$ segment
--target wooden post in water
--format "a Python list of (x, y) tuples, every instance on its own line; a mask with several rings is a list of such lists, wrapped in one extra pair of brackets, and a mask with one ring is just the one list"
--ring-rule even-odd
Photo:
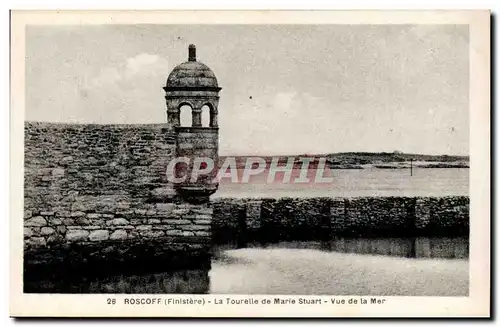
[(412, 163), (413, 159), (410, 159), (410, 176), (412, 176)]

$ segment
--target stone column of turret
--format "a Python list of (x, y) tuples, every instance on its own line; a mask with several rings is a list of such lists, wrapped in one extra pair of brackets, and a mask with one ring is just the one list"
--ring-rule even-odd
[[(209, 158), (216, 166), (218, 159), (218, 119), (217, 119), (220, 88), (215, 75), (209, 67), (197, 60), (195, 46), (190, 44), (188, 52), (188, 61), (180, 64), (174, 68), (168, 77), (165, 88), (167, 108), (167, 115), (170, 124), (174, 126), (177, 137), (177, 157), (186, 157), (190, 159), (190, 164), (176, 166), (176, 176), (186, 176), (184, 181), (176, 183), (175, 187), (179, 195), (188, 202), (207, 202), (209, 196), (217, 190), (219, 184), (215, 181), (216, 173), (215, 169), (209, 174), (193, 181), (191, 178), (193, 169), (193, 162), (198, 158)], [(192, 126), (180, 126), (179, 119), (180, 107), (186, 105), (191, 106)], [(202, 127), (202, 106), (208, 106), (210, 110), (210, 123), (208, 127)]]

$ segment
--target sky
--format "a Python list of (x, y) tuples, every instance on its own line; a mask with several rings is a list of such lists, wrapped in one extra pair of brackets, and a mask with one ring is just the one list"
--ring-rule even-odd
[(187, 60), (189, 43), (197, 46), (197, 59), (213, 69), (221, 87), (219, 109), (219, 155), (268, 155), (313, 153), (402, 151), (411, 153), (469, 155), (469, 38), (467, 25), (94, 25), (76, 26), (28, 26), (26, 30), (26, 120), (75, 123), (124, 124), (166, 122), (164, 86), (169, 73), (175, 66)]

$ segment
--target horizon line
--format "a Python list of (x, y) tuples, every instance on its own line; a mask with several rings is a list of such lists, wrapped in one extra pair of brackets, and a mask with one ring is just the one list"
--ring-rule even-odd
[(339, 154), (386, 154), (403, 155), (426, 156), (438, 156), (461, 157), (466, 157), (470, 158), (470, 154), (442, 154), (420, 153), (400, 152), (394, 153), (396, 152), (376, 151), (349, 151), (347, 152), (342, 152), (318, 153), (304, 154), (306, 153), (294, 154), (266, 154), (262, 155), (250, 154), (219, 154), (219, 157), (227, 157), (231, 156), (246, 157), (273, 157), (278, 156), (285, 157), (310, 156), (308, 157), (315, 156), (325, 156)]

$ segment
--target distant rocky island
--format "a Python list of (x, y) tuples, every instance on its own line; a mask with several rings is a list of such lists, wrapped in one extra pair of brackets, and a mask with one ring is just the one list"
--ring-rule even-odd
[[(310, 168), (317, 166), (320, 158), (326, 158), (326, 166), (331, 169), (409, 169), (410, 167), (417, 168), (469, 168), (469, 156), (411, 154), (396, 151), (394, 152), (349, 152), (325, 154), (310, 154), (290, 155), (268, 156), (236, 156), (237, 169), (244, 168), (248, 158), (257, 157), (262, 158), (266, 161), (266, 165), (269, 166), (273, 158), (278, 157), (280, 164), (286, 164), (289, 157), (293, 157), (295, 161), (294, 165), (298, 168), (302, 167), (302, 162), (300, 158), (311, 158)], [(220, 156), (220, 164), (228, 157), (226, 156)]]

